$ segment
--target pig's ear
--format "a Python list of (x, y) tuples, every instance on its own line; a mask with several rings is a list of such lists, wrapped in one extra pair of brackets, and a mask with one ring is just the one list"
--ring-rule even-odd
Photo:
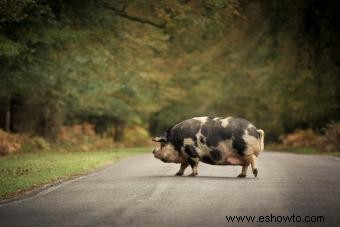
[(156, 137), (152, 138), (153, 141), (158, 142), (167, 142), (166, 138), (162, 136), (158, 137)]

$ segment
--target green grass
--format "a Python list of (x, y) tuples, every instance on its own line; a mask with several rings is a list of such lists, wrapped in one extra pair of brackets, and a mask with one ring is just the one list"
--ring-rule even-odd
[(88, 152), (75, 152), (63, 153), (53, 152), (12, 155), (0, 158), (0, 199), (4, 199), (12, 197), (19, 194), (24, 191), (41, 186), (45, 184), (64, 179), (69, 177), (86, 173), (110, 164), (122, 158), (146, 152), (150, 152), (150, 148), (126, 148), (122, 149), (113, 149), (104, 151)]

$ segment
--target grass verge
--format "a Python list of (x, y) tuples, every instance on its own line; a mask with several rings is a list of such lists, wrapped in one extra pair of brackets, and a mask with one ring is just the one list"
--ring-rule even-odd
[(0, 200), (7, 199), (19, 195), (23, 192), (39, 187), (45, 184), (65, 179), (71, 176), (80, 175), (86, 173), (113, 163), (119, 159), (133, 155), (149, 152), (151, 148), (122, 148), (92, 152), (72, 152), (66, 153), (54, 152), (22, 154), (18, 155), (12, 155), (0, 158)]

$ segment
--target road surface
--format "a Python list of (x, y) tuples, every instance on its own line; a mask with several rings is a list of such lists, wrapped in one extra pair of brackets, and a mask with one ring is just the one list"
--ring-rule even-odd
[[(234, 226), (340, 226), (340, 159), (328, 156), (312, 156), (270, 152), (264, 152), (260, 157), (258, 162), (259, 170), (259, 177), (254, 179), (249, 168), (248, 177), (243, 179), (235, 178), (241, 171), (241, 167), (229, 166), (213, 166), (199, 163), (199, 177), (173, 177), (180, 165), (172, 164), (165, 164), (153, 158), (151, 154), (137, 156), (125, 159), (108, 168), (48, 189), (28, 198), (0, 205), (0, 227), (13, 226), (132, 226)], [(240, 223), (228, 221), (227, 216), (246, 216), (252, 216), (256, 218), (253, 222), (245, 221)], [(283, 221), (282, 216), (292, 217), (294, 215), (295, 221), (290, 223)], [(303, 222), (307, 216), (307, 221), (317, 220), (325, 222)], [(260, 216), (264, 216), (262, 220), (271, 222), (259, 222)], [(185, 173), (187, 175), (192, 171), (188, 168)]]

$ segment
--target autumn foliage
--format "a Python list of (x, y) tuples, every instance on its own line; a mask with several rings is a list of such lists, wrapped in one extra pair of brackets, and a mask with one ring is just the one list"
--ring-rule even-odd
[(340, 151), (340, 123), (332, 123), (327, 125), (322, 134), (316, 132), (311, 129), (303, 130), (300, 129), (286, 135), (280, 137), (282, 144), (288, 147), (299, 148), (308, 148), (313, 147), (318, 149), (322, 151)]

